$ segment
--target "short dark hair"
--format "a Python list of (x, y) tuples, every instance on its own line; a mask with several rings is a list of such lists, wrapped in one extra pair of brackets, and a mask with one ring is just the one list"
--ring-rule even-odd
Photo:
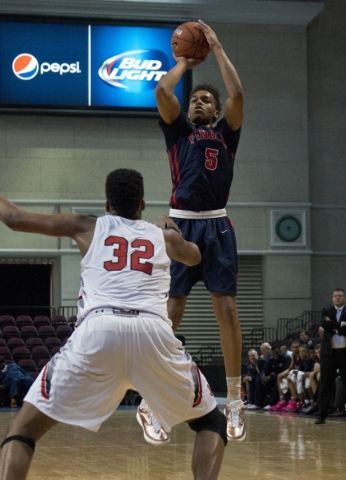
[(221, 106), (219, 90), (211, 84), (204, 83), (206, 84), (199, 84), (195, 86), (192, 90), (190, 94), (189, 100), (191, 100), (192, 96), (198, 91), (204, 90), (207, 91), (212, 94), (215, 100), (215, 104), (216, 108), (220, 113), (222, 108)]
[(340, 288), (336, 288), (335, 287), (334, 292), (339, 291), (345, 293), (344, 289)]
[(142, 175), (137, 170), (121, 168), (122, 169), (117, 169), (109, 173), (106, 180), (106, 198), (111, 208), (120, 216), (131, 219), (137, 211), (141, 201), (143, 200), (144, 194), (144, 187)]

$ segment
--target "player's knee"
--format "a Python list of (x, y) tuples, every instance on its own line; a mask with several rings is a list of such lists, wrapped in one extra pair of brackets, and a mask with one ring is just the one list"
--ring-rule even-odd
[(227, 445), (227, 424), (225, 414), (224, 416), (216, 406), (215, 409), (208, 413), (208, 414), (191, 421), (189, 423), (190, 428), (197, 433), (204, 431), (210, 431), (219, 434), (224, 442), (225, 446)]

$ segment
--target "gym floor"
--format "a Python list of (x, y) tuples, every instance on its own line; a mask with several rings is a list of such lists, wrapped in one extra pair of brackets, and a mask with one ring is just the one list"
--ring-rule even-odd
[[(135, 418), (136, 406), (121, 406), (102, 426), (98, 434), (76, 427), (59, 424), (49, 432), (37, 445), (28, 480), (92, 480), (96, 479), (109, 480), (185, 480), (192, 479), (190, 465), (194, 439), (194, 433), (184, 424), (174, 427), (171, 434), (171, 442), (165, 446), (157, 447), (147, 444), (143, 438), (142, 431)], [(316, 417), (287, 413), (256, 411), (246, 413), (248, 438), (242, 443), (229, 443), (226, 449), (219, 480), (245, 480), (254, 478), (276, 480), (324, 480), (336, 477), (343, 478), (345, 474), (345, 447), (346, 417), (338, 418), (328, 418), (325, 425), (314, 425)], [(0, 438), (4, 438), (8, 424), (15, 414), (15, 409), (0, 409)], [(223, 407), (223, 399), (218, 399), (219, 407)]]

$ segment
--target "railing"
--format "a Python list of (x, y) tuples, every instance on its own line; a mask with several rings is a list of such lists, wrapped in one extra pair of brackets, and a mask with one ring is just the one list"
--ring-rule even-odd
[(242, 344), (242, 349), (244, 350), (248, 350), (252, 348), (257, 349), (258, 349), (263, 342), (264, 340), (264, 328), (259, 328), (257, 327), (252, 329), (250, 333), (246, 334), (243, 335)]
[[(321, 312), (319, 311), (308, 310), (302, 312), (301, 316), (294, 318), (280, 318), (277, 322), (277, 328), (272, 327), (254, 328), (248, 333), (243, 335), (242, 344), (242, 354), (243, 360), (247, 358), (247, 352), (252, 348), (259, 350), (262, 343), (267, 342), (271, 344), (282, 344), (289, 334), (298, 336), (301, 330), (308, 330), (314, 326), (318, 326), (320, 322)], [(210, 365), (219, 363), (223, 363), (223, 358), (220, 345), (215, 343), (205, 345), (198, 350), (194, 356), (195, 360), (201, 365)]]
[(277, 322), (277, 333), (278, 339), (282, 339), (287, 338), (287, 334), (300, 331), (301, 330), (307, 330), (314, 325), (318, 325), (320, 323), (321, 313), (320, 311), (314, 311), (303, 311), (301, 315), (295, 318), (279, 318)]
[(21, 315), (28, 315), (33, 318), (36, 316), (42, 315), (46, 316), (51, 319), (56, 314), (56, 310), (54, 306), (0, 306), (0, 315), (11, 315), (15, 318)]
[(21, 315), (28, 315), (33, 318), (40, 315), (44, 315), (51, 319), (56, 315), (61, 315), (65, 316), (67, 320), (72, 316), (77, 315), (77, 306), (61, 306), (56, 309), (54, 306), (0, 306), (0, 315), (11, 315), (15, 318)]
[(194, 354), (193, 358), (196, 363), (200, 366), (205, 366), (219, 363), (223, 365), (223, 356), (219, 342), (214, 344), (208, 344), (203, 346)]
[(62, 315), (66, 317), (67, 321), (71, 316), (73, 316), (77, 315), (77, 306), (60, 306), (58, 309), (58, 315)]
[(266, 342), (271, 343), (277, 341), (278, 337), (277, 330), (277, 328), (271, 327), (265, 327), (263, 328), (264, 332), (264, 335), (263, 342)]

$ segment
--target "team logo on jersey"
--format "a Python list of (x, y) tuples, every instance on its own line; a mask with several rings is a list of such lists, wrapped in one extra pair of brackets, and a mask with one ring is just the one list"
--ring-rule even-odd
[(36, 76), (39, 71), (39, 64), (36, 58), (30, 54), (24, 53), (17, 56), (14, 60), (12, 64), (13, 73), (21, 80), (30, 80)]
[(103, 62), (98, 71), (99, 77), (111, 86), (126, 89), (132, 92), (138, 92), (155, 88), (157, 83), (167, 72), (169, 68), (168, 58), (164, 53), (157, 50), (133, 50), (116, 55), (109, 58)]

